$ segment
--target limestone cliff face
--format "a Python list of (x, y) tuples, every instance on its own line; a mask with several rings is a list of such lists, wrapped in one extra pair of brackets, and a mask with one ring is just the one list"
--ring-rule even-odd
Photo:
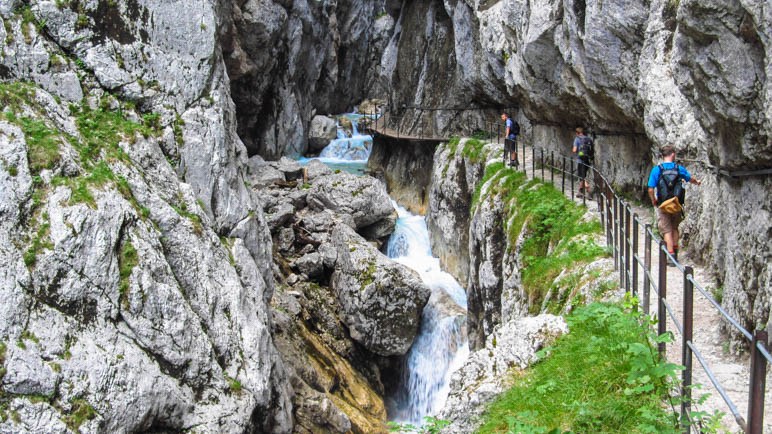
[[(725, 306), (750, 328), (764, 328), (769, 318), (769, 303), (772, 275), (767, 244), (770, 236), (770, 175), (730, 176), (716, 174), (716, 167), (730, 172), (772, 168), (772, 94), (767, 77), (772, 69), (769, 37), (772, 18), (764, 0), (745, 0), (734, 2), (683, 0), (678, 2), (630, 0), (619, 2), (548, 0), (533, 2), (460, 0), (411, 2), (402, 7), (390, 45), (383, 55), (383, 79), (392, 83), (390, 99), (393, 109), (413, 119), (427, 118), (436, 129), (451, 132), (474, 130), (480, 116), (496, 121), (495, 112), (447, 110), (433, 111), (409, 110), (410, 106), (472, 109), (476, 107), (494, 109), (516, 105), (527, 126), (523, 138), (529, 142), (566, 155), (569, 151), (574, 126), (587, 125), (597, 132), (597, 163), (616, 186), (637, 192), (644, 182), (662, 144), (675, 144), (681, 160), (705, 184), (689, 191), (689, 216), (682, 227), (686, 246), (695, 257), (713, 265), (719, 280), (725, 287)], [(753, 221), (754, 225), (735, 225), (736, 221)]]
[(391, 15), (383, 14), (383, 1), (346, 0), (321, 2), (313, 0), (286, 1), (247, 0), (234, 2), (220, 2), (224, 19), (222, 26), (222, 46), (237, 111), (239, 133), (251, 154), (258, 154), (269, 159), (277, 159), (283, 155), (299, 155), (307, 150), (308, 131), (314, 114), (340, 113), (349, 110), (367, 94), (378, 93), (381, 85), (375, 81), (379, 60), (394, 23)]
[(219, 10), (209, 1), (180, 2), (2, 2), (0, 36), (4, 42), (1, 59), (3, 111), (0, 117), (0, 245), (2, 309), (0, 325), (2, 432), (24, 432), (196, 430), (202, 432), (288, 432), (292, 426), (291, 392), (285, 369), (271, 337), (269, 301), (275, 288), (271, 268), (271, 242), (258, 197), (245, 186), (243, 171), (247, 153), (236, 132), (236, 120), (218, 37)]

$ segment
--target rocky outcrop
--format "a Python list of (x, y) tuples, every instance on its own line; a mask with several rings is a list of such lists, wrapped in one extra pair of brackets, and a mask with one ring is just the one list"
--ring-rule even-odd
[(276, 323), (274, 335), (286, 365), (295, 394), (293, 400), (295, 430), (299, 432), (341, 432), (370, 433), (386, 431), (386, 412), (384, 402), (386, 376), (398, 357), (405, 354), (418, 333), (421, 313), (429, 297), (429, 290), (414, 271), (389, 259), (374, 247), (395, 228), (395, 211), (383, 184), (371, 177), (337, 173), (315, 159), (302, 168), (295, 162), (284, 160), (269, 162), (255, 156), (250, 158), (248, 177), (264, 199), (264, 213), (274, 240), (275, 273), (282, 285), (273, 300)]
[[(91, 431), (122, 429), (140, 431), (161, 427), (183, 430), (195, 426), (203, 431), (240, 430), (287, 431), (291, 426), (291, 407), (283, 363), (273, 345), (269, 327), (270, 319), (265, 303), (271, 297), (273, 279), (262, 274), (247, 246), (250, 240), (234, 237), (229, 248), (222, 245), (190, 185), (181, 182), (162, 154), (159, 132), (121, 118), (117, 112), (61, 107), (51, 95), (30, 85), (3, 85), (3, 98), (13, 101), (0, 124), (0, 141), (3, 145), (2, 204), (3, 263), (10, 264), (1, 285), (4, 314), (0, 322), (0, 333), (5, 351), (1, 399), (14, 417), (4, 417), (0, 430), (62, 432), (61, 420), (69, 429)], [(38, 419), (40, 410), (52, 416), (45, 423)], [(71, 133), (68, 141), (58, 129)], [(42, 400), (31, 400), (30, 395), (43, 396)]]
[(317, 115), (313, 117), (310, 124), (308, 136), (308, 151), (311, 153), (318, 153), (328, 145), (331, 140), (337, 138), (337, 125), (334, 119), (324, 116)]
[(438, 148), (433, 157), (428, 210), (426, 220), (435, 254), (439, 257), (444, 269), (454, 276), (458, 281), (465, 282), (469, 275), (469, 230), (471, 211), (472, 192), (482, 177), (484, 169), (484, 163), (463, 157), (463, 153), (457, 154), (458, 149), (463, 150), (467, 143), (467, 139), (441, 144)]
[(547, 346), (559, 336), (569, 331), (563, 318), (552, 315), (541, 315), (533, 317), (526, 317), (505, 323), (486, 339), (484, 347), (472, 354), (462, 367), (453, 374), (450, 386), (451, 390), (445, 406), (437, 417), (451, 423), (442, 433), (466, 433), (473, 432), (479, 427), (481, 415), (492, 400), (511, 386), (511, 378), (517, 372), (525, 369), (537, 360), (536, 352)]
[[(214, 4), (193, 0), (185, 5), (136, 2), (3, 2), (0, 32), (4, 42), (0, 64), (3, 83), (2, 153), (3, 264), (10, 264), (0, 286), (3, 296), (0, 338), (6, 351), (2, 368), (11, 375), (0, 386), (3, 414), (0, 431), (62, 432), (65, 428), (90, 432), (119, 429), (128, 431), (171, 430), (288, 432), (293, 427), (291, 392), (282, 361), (272, 342), (268, 301), (272, 298), (271, 242), (258, 197), (244, 185), (243, 169), (247, 153), (236, 133), (235, 115), (216, 32), (219, 16)], [(16, 80), (32, 80), (41, 87), (18, 84)]]
[(347, 326), (352, 338), (374, 353), (384, 356), (404, 355), (410, 347), (419, 329), (421, 312), (429, 297), (430, 291), (423, 283), (417, 273), (388, 259), (370, 245), (358, 240), (351, 229), (341, 224), (333, 228), (332, 237), (337, 253), (336, 268), (331, 277), (330, 285), (337, 295), (341, 308), (342, 320)]

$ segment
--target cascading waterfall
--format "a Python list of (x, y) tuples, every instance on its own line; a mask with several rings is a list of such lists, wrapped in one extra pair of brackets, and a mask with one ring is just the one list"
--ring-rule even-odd
[(337, 138), (331, 141), (329, 145), (321, 152), (319, 159), (326, 163), (331, 162), (335, 163), (346, 162), (363, 162), (368, 160), (372, 147), (372, 136), (360, 134), (358, 130), (357, 120), (363, 115), (353, 114), (348, 114), (343, 117), (351, 122), (351, 131), (350, 135), (345, 129), (338, 125), (337, 132)]
[(469, 353), (466, 330), (466, 295), (464, 290), (452, 276), (441, 270), (438, 258), (432, 257), (425, 217), (413, 215), (395, 203), (399, 216), (396, 228), (389, 241), (387, 251), (389, 257), (417, 271), (423, 280), (432, 290), (432, 294), (422, 314), (421, 329), (404, 361), (403, 374), (394, 402), (392, 412), (395, 420), (420, 424), (424, 417), (435, 414), (443, 407), (449, 391), (450, 376), (466, 359)]
[[(398, 421), (419, 425), (423, 422), (424, 417), (435, 414), (443, 407), (449, 391), (449, 382), (451, 374), (462, 365), (469, 355), (466, 328), (466, 292), (453, 277), (441, 269), (439, 259), (432, 256), (428, 230), (423, 216), (413, 215), (394, 201), (399, 217), (394, 231), (387, 246), (387, 256), (418, 272), (422, 280), (433, 292), (423, 311), (420, 331), (404, 360), (401, 380), (391, 406), (391, 417)], [(320, 153), (319, 160), (333, 167), (354, 172), (352, 168), (367, 162), (372, 148), (372, 136), (359, 134), (356, 121), (363, 115), (344, 115), (351, 120), (352, 132), (350, 136), (339, 126), (337, 137)]]

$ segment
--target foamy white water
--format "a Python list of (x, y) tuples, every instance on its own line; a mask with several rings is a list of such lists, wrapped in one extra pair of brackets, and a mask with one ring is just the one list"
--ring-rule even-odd
[(436, 414), (444, 406), (449, 390), (450, 377), (464, 362), (469, 354), (466, 332), (466, 292), (454, 278), (440, 268), (439, 259), (432, 256), (428, 231), (424, 217), (411, 214), (395, 203), (399, 216), (397, 226), (388, 243), (387, 256), (417, 271), (426, 285), (431, 288), (432, 294), (423, 312), (420, 331), (406, 357), (399, 391), (395, 397), (394, 419), (420, 425), (424, 417)]

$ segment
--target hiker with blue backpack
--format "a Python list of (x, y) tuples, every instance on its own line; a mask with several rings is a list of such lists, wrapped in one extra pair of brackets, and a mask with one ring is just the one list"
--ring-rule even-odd
[[(675, 162), (676, 152), (673, 146), (667, 145), (661, 148), (662, 163), (653, 167), (648, 180), (648, 194), (653, 206), (657, 208), (657, 222), (660, 233), (663, 235), (669, 254), (677, 261), (679, 245), (679, 234), (678, 227), (684, 216), (683, 211), (683, 206), (685, 199), (684, 181), (697, 185), (701, 185), (701, 181), (693, 178), (687, 169)], [(668, 266), (676, 265), (669, 261)]]
[(500, 118), (504, 121), (505, 133), (505, 137), (504, 144), (505, 142), (504, 163), (506, 164), (508, 157), (509, 159), (509, 167), (517, 167), (518, 165), (516, 141), (520, 132), (520, 128), (518, 123), (509, 117), (508, 113), (502, 113)]
[(578, 178), (579, 176), (579, 191), (576, 197), (591, 197), (589, 182), (586, 179), (587, 170), (592, 166), (594, 155), (594, 142), (592, 138), (584, 134), (584, 129), (578, 126), (575, 130), (576, 136), (573, 143), (572, 152), (576, 155)]

